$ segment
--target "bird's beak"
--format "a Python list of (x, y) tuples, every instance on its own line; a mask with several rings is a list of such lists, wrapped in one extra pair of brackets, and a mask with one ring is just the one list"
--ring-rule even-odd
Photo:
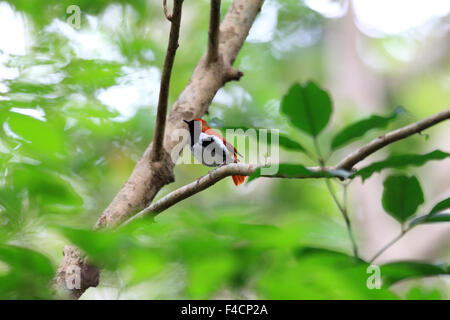
[(189, 125), (190, 121), (184, 120), (183, 120), (185, 123)]

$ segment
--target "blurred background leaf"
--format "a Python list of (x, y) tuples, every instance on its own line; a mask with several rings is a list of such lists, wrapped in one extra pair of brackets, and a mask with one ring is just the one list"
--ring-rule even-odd
[(416, 213), (418, 206), (424, 203), (424, 196), (419, 181), (415, 176), (395, 175), (389, 175), (382, 184), (384, 185), (382, 201), (383, 207), (386, 211), (388, 213), (397, 220), (402, 223)]
[(50, 282), (54, 275), (55, 271), (49, 259), (40, 253), (27, 249), (14, 246), (0, 245), (0, 261), (6, 265), (6, 273), (3, 269), (0, 273), (0, 297), (3, 299), (48, 299), (52, 297), (50, 289)]
[[(10, 0), (0, 3), (0, 68), (0, 298), (50, 298), (47, 284), (61, 260), (62, 247), (69, 242), (79, 245), (89, 256), (105, 268), (99, 289), (89, 289), (82, 298), (99, 298), (103, 289), (107, 291), (106, 298), (154, 299), (203, 298), (359, 298), (449, 298), (444, 276), (434, 277), (444, 288), (434, 285), (427, 292), (420, 278), (408, 279), (409, 266), (398, 267), (399, 279), (412, 284), (410, 290), (402, 291), (394, 286), (375, 292), (366, 290), (366, 266), (347, 257), (349, 242), (343, 222), (320, 180), (258, 179), (237, 190), (229, 181), (223, 181), (169, 209), (153, 225), (143, 221), (113, 233), (88, 231), (126, 180), (152, 138), (160, 76), (170, 25), (164, 16), (160, 0), (105, 0), (51, 1)], [(246, 75), (238, 82), (229, 83), (217, 93), (205, 118), (213, 127), (235, 127), (280, 129), (280, 163), (289, 163), (309, 166), (317, 165), (303, 150), (313, 150), (309, 125), (298, 122), (299, 101), (293, 101), (287, 117), (282, 113), (283, 97), (294, 83), (316, 83), (314, 102), (313, 112), (318, 115), (318, 129), (328, 163), (336, 163), (351, 151), (351, 145), (342, 145), (339, 149), (325, 150), (339, 130), (371, 114), (394, 115), (395, 109), (389, 106), (404, 105), (409, 113), (388, 123), (383, 132), (413, 122), (449, 107), (448, 75), (450, 71), (447, 22), (450, 10), (446, 1), (409, 1), (408, 10), (391, 2), (266, 0), (259, 16), (234, 64)], [(369, 160), (391, 159), (392, 154), (411, 154), (411, 162), (404, 159), (384, 167), (413, 170), (421, 179), (427, 200), (433, 204), (448, 196), (448, 157), (444, 157), (448, 129), (444, 124), (389, 147)], [(209, 0), (184, 1), (180, 44), (173, 71), (169, 101), (171, 106), (184, 88), (207, 45)], [(367, 257), (392, 230), (392, 221), (379, 214), (382, 204), (367, 197), (381, 193), (382, 183), (374, 174), (360, 189), (356, 178), (349, 187), (350, 213), (363, 254)], [(419, 240), (386, 254), (386, 259), (396, 259), (397, 255), (419, 257), (431, 262), (449, 259), (448, 222), (417, 228)], [(179, 164), (175, 168), (176, 182), (164, 188), (157, 198), (209, 172), (204, 166)], [(79, 5), (81, 12), (80, 29), (70, 25), (67, 10), (68, 5)], [(328, 248), (326, 252), (299, 254), (304, 247)], [(374, 137), (368, 132), (357, 141), (362, 144)], [(231, 4), (232, 0), (223, 0), (222, 17)], [(328, 95), (333, 99), (333, 118), (331, 112)], [(423, 214), (432, 209), (425, 203)], [(425, 161), (440, 159), (423, 167)], [(441, 154), (426, 152), (443, 149)]]

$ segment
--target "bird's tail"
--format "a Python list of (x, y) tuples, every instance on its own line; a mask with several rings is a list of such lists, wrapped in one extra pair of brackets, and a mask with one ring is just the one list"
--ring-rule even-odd
[(233, 181), (236, 186), (239, 186), (240, 185), (245, 181), (246, 177), (247, 176), (233, 175), (232, 178)]

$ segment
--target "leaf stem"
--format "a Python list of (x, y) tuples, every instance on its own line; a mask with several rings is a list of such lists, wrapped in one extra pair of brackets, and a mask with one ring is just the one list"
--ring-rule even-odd
[[(358, 247), (355, 239), (353, 234), (351, 222), (348, 213), (347, 209), (346, 192), (346, 185), (343, 185), (343, 204), (340, 203), (337, 197), (335, 190), (334, 190), (329, 177), (325, 176), (325, 181), (327, 188), (335, 204), (341, 213), (344, 219), (349, 236), (352, 246), (353, 254), (355, 258), (359, 258)], [(317, 137), (314, 137), (313, 140), (316, 151), (318, 158), (319, 164), (323, 172), (325, 169), (325, 162), (324, 160), (318, 144)]]
[(411, 230), (414, 226), (403, 229), (402, 229), (402, 231), (397, 236), (390, 241), (384, 246), (369, 260), (369, 264), (371, 264), (382, 254), (393, 245), (402, 238), (405, 234)]

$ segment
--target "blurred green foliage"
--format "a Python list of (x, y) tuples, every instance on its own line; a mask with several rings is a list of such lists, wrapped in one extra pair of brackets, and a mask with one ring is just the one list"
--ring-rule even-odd
[(405, 222), (409, 218), (414, 215), (419, 205), (424, 204), (424, 195), (418, 179), (414, 176), (398, 175), (390, 175), (384, 180), (383, 185), (384, 186), (382, 202), (385, 210), (401, 223)]
[[(46, 299), (52, 297), (49, 284), (60, 261), (62, 248), (68, 241), (77, 245), (107, 271), (102, 276), (101, 288), (118, 287), (126, 298), (204, 298), (337, 299), (446, 298), (439, 289), (426, 290), (417, 285), (402, 296), (389, 287), (402, 280), (449, 273), (436, 265), (410, 263), (382, 266), (385, 282), (380, 290), (369, 290), (366, 285), (368, 264), (347, 255), (349, 243), (344, 225), (320, 181), (258, 180), (238, 190), (224, 181), (168, 210), (153, 224), (143, 220), (114, 232), (88, 231), (125, 181), (152, 137), (160, 69), (165, 53), (169, 24), (162, 14), (161, 1), (93, 1), (11, 0), (9, 5), (20, 13), (30, 37), (24, 55), (1, 52), (0, 66), (14, 75), (2, 75), (0, 89), (0, 299)], [(313, 145), (308, 135), (289, 125), (286, 117), (279, 112), (279, 105), (292, 83), (313, 79), (320, 83), (327, 82), (328, 70), (322, 54), (326, 49), (322, 37), (329, 21), (297, 0), (277, 1), (277, 20), (272, 41), (247, 41), (234, 64), (246, 74), (239, 83), (228, 83), (213, 102), (208, 120), (220, 119), (219, 127), (278, 128), (282, 131), (280, 161), (293, 164), (280, 167), (285, 174), (309, 173), (304, 166), (316, 164), (303, 152)], [(209, 1), (185, 1), (181, 36), (171, 84), (170, 102), (175, 101), (187, 82), (198, 60), (206, 49)], [(403, 104), (408, 107), (409, 116), (394, 122), (409, 121), (438, 111), (429, 107), (429, 100), (441, 105), (448, 100), (448, 94), (437, 85), (449, 64), (438, 70), (434, 70), (425, 77), (413, 77), (398, 85), (380, 107), (380, 113), (394, 111), (384, 106)], [(356, 119), (367, 118), (368, 114), (357, 107), (341, 104), (334, 107), (333, 119), (329, 124), (331, 104), (320, 88), (312, 83), (297, 90), (325, 102), (320, 108), (317, 131), (300, 122), (299, 127), (308, 133), (320, 133), (321, 142), (327, 146), (337, 131)], [(163, 194), (197, 178), (209, 170), (201, 166), (178, 165), (175, 169), (177, 181), (163, 190)], [(82, 11), (81, 29), (77, 30), (66, 24), (68, 5), (79, 5)], [(374, 121), (356, 133), (366, 133), (360, 144), (374, 137), (389, 121)], [(425, 149), (425, 139), (418, 137), (399, 143), (397, 150)], [(410, 165), (422, 164), (434, 158), (425, 153), (424, 158), (412, 160)], [(406, 168), (402, 159), (402, 166), (394, 161), (382, 168)], [(118, 90), (109, 100), (101, 97), (107, 90)], [(288, 113), (298, 120), (298, 103)], [(222, 16), (230, 3), (223, 1)], [(344, 155), (344, 147), (335, 156)]]
[(0, 297), (3, 299), (34, 299), (38, 298), (41, 299), (46, 298), (48, 299), (52, 297), (49, 284), (54, 275), (54, 269), (49, 259), (38, 252), (27, 249), (14, 246), (4, 245), (0, 245), (0, 260), (7, 264), (8, 270), (0, 273)]
[[(340, 252), (308, 247), (304, 245), (310, 241), (310, 233), (321, 229), (315, 222), (305, 220), (288, 225), (283, 224), (279, 227), (250, 223), (246, 223), (250, 216), (224, 213), (212, 217), (198, 212), (185, 211), (180, 218), (151, 224), (147, 221), (134, 223), (113, 233), (96, 232), (66, 228), (58, 228), (70, 241), (84, 250), (98, 265), (111, 270), (120, 270), (122, 277), (129, 286), (154, 276), (159, 273), (169, 272), (174, 267), (173, 263), (184, 266), (186, 275), (178, 293), (177, 298), (203, 299), (213, 297), (227, 287), (232, 297), (239, 297), (241, 291), (245, 289), (258, 294), (259, 298), (272, 299), (390, 299), (397, 297), (388, 288), (393, 283), (408, 278), (444, 274), (446, 270), (434, 265), (405, 262), (387, 265), (382, 267), (383, 280), (386, 284), (379, 290), (369, 290), (366, 284), (368, 264)], [(164, 289), (155, 297), (164, 298)]]

